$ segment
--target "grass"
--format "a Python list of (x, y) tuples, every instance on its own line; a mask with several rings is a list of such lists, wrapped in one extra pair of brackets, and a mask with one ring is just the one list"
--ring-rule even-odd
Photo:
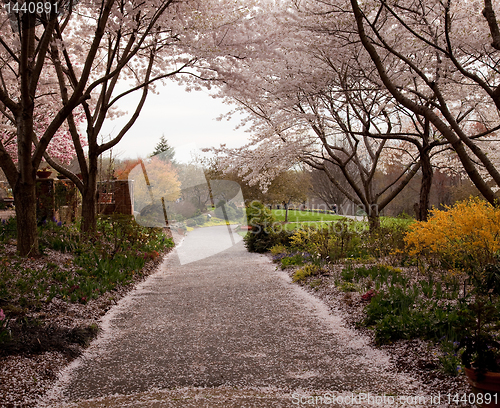
[[(226, 225), (226, 220), (217, 218), (218, 217), (212, 217), (210, 220), (201, 225), (201, 227), (219, 226)], [(242, 222), (242, 220), (229, 220), (229, 224), (238, 224)]]
[[(311, 227), (316, 229), (320, 229), (326, 227), (331, 226), (331, 224), (340, 220), (345, 219), (345, 217), (336, 214), (307, 211), (293, 210), (289, 210), (288, 215), (288, 223), (283, 225), (282, 228), (287, 231), (293, 231), (301, 228), (302, 227)], [(405, 227), (416, 221), (412, 218), (390, 217), (381, 216), (380, 219), (382, 228), (383, 227), (391, 228), (396, 226)], [(285, 218), (285, 209), (275, 209), (271, 211), (276, 223), (284, 222)], [(350, 228), (351, 229), (357, 231), (368, 230), (368, 225), (367, 221), (353, 221)], [(240, 235), (245, 236), (246, 232)], [(207, 224), (202, 225), (206, 226)]]
[[(329, 214), (317, 212), (313, 212), (296, 210), (288, 210), (288, 222), (307, 222), (330, 221), (335, 221), (344, 218), (340, 216), (335, 214)], [(272, 213), (276, 220), (276, 221), (281, 222), (285, 221), (285, 209), (280, 209), (278, 210), (272, 210)]]

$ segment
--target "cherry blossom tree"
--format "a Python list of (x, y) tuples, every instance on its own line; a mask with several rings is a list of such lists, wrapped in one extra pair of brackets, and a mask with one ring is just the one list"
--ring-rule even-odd
[[(265, 189), (274, 177), (299, 161), (324, 172), (331, 182), (350, 200), (364, 208), (368, 214), (371, 228), (378, 228), (380, 212), (407, 184), (416, 173), (421, 165), (417, 154), (413, 156), (411, 162), (393, 179), (386, 178), (386, 183), (376, 191), (374, 182), (377, 169), (387, 151), (399, 148), (398, 144), (392, 142), (392, 135), (405, 135), (405, 130), (398, 111), (400, 107), (391, 102), (391, 95), (365, 75), (363, 68), (357, 60), (361, 48), (355, 45), (342, 50), (317, 28), (313, 31), (305, 22), (290, 24), (288, 16), (276, 22), (276, 31), (282, 31), (280, 35), (272, 36), (275, 46), (269, 53), (242, 61), (238, 68), (238, 76), (226, 79), (220, 94), (239, 103), (243, 111), (248, 114), (251, 125), (252, 139), (247, 145), (239, 149), (214, 149), (218, 153), (224, 155), (226, 162), (239, 167), (240, 173), (255, 183), (260, 183)], [(329, 163), (338, 169), (351, 188), (347, 190), (332, 172)], [(240, 86), (244, 77), (245, 87)]]
[[(500, 47), (498, 40), (498, 23), (495, 16), (498, 12), (490, 0), (460, 2), (428, 0), (393, 2), (383, 0), (360, 3), (356, 0), (350, 0), (355, 23), (355, 34), (365, 49), (380, 81), (398, 103), (425, 121), (429, 122), (450, 146), (464, 170), (481, 193), (490, 203), (495, 204), (500, 183), (498, 156), (493, 139), (487, 137), (499, 128), (498, 110), (500, 106), (499, 79), (497, 67)], [(321, 8), (337, 9), (338, 4), (321, 2)], [(479, 130), (476, 124), (481, 124), (484, 128)]]
[[(83, 102), (85, 113), (85, 130), (88, 146), (88, 154), (84, 155), (77, 126), (70, 126), (81, 171), (81, 180), (62, 166), (53, 165), (58, 170), (72, 179), (83, 195), (82, 216), (82, 231), (86, 233), (93, 231), (96, 226), (96, 202), (97, 164), (99, 156), (116, 145), (132, 127), (141, 113), (148, 94), (155, 91), (155, 86), (158, 82), (181, 75), (192, 76), (201, 81), (208, 81), (216, 78), (213, 61), (234, 47), (234, 43), (227, 43), (228, 39), (219, 37), (221, 30), (227, 34), (228, 27), (247, 15), (249, 8), (228, 2), (166, 1), (150, 15), (142, 14), (139, 19), (136, 8), (120, 9), (122, 18), (104, 33), (103, 45), (99, 50), (91, 78), (95, 80), (90, 86), (93, 103)], [(71, 41), (60, 38), (65, 47), (53, 48), (51, 58), (55, 66), (63, 100), (67, 88), (74, 86), (76, 79), (76, 66), (70, 55), (78, 54), (78, 48), (87, 53), (85, 35), (72, 32)], [(104, 123), (122, 112), (116, 112), (116, 106), (124, 98), (136, 93), (140, 94), (135, 109), (124, 126), (102, 143), (98, 142)], [(47, 157), (50, 164), (54, 163)]]
[[(293, 10), (280, 10), (267, 19), (274, 22), (275, 30), (266, 32), (268, 48), (253, 60), (243, 60), (238, 67), (238, 76), (229, 77), (221, 94), (239, 102), (245, 112), (249, 113), (253, 136), (250, 142), (240, 150), (215, 150), (242, 164), (240, 173), (266, 187), (270, 179), (292, 163), (303, 160), (321, 168), (322, 161), (335, 159), (356, 193), (352, 200), (370, 208), (377, 202), (378, 211), (403, 188), (419, 167), (423, 173), (418, 218), (426, 219), (432, 176), (432, 158), (437, 161), (450, 151), (459, 159), (460, 165), (486, 198), (495, 203), (495, 191), (498, 187), (498, 152), (495, 148), (493, 133), (498, 129), (498, 111), (494, 93), (497, 75), (495, 68), (496, 48), (484, 51), (484, 43), (473, 44), (479, 2), (469, 2), (463, 9), (456, 3), (432, 1), (402, 2), (375, 1), (363, 2), (362, 10), (356, 1), (297, 1)], [(406, 152), (407, 169), (380, 192), (370, 191), (371, 175), (383, 165), (385, 152), (392, 150)], [(496, 27), (495, 21), (486, 21), (479, 15), (485, 36)], [(339, 131), (346, 137), (338, 145), (331, 141)], [(484, 16), (494, 13), (490, 3), (484, 2)], [(467, 30), (461, 30), (462, 20), (466, 21)], [(362, 164), (356, 170), (352, 167), (354, 163)], [(354, 186), (361, 180), (362, 189)], [(269, 24), (261, 24), (269, 31)]]
[[(47, 7), (42, 10), (14, 9), (14, 2), (7, 2), (5, 8), (0, 13), (0, 56), (1, 60), (0, 73), (0, 111), (3, 123), (11, 126), (16, 131), (10, 135), (16, 139), (16, 152), (9, 152), (4, 144), (5, 138), (0, 142), (0, 164), (13, 190), (17, 216), (18, 250), (21, 255), (36, 255), (38, 251), (38, 242), (36, 220), (35, 174), (46, 150), (72, 111), (88, 97), (84, 90), (89, 77), (96, 50), (101, 40), (104, 27), (107, 23), (113, 2), (112, 0), (102, 4), (101, 14), (97, 16), (94, 26), (94, 35), (90, 39), (92, 51), (81, 62), (79, 79), (72, 94), (65, 102), (55, 98), (51, 98), (54, 94), (54, 67), (49, 63), (48, 55), (57, 27), (63, 28), (72, 14), (72, 2), (63, 2), (52, 0), (45, 3)], [(41, 125), (36, 133), (37, 125)], [(91, 3), (89, 9), (95, 5)]]
[[(135, 122), (149, 92), (154, 91), (154, 81), (169, 77), (195, 64), (203, 50), (206, 58), (196, 66), (197, 71), (191, 74), (203, 77), (212, 72), (222, 45), (228, 49), (237, 50), (236, 39), (228, 30), (217, 30), (246, 15), (252, 4), (242, 6), (237, 2), (205, 2), (193, 0), (149, 0), (145, 2), (108, 0), (99, 3), (89, 0), (76, 2), (53, 0), (45, 3), (52, 6), (38, 12), (19, 12), (12, 7), (1, 11), (0, 57), (0, 111), (5, 123), (10, 123), (15, 130), (16, 152), (9, 152), (2, 142), (0, 146), (0, 164), (13, 188), (18, 222), (18, 250), (23, 255), (38, 254), (35, 208), (35, 172), (43, 158), (74, 182), (83, 194), (83, 231), (91, 231), (95, 223), (97, 159), (100, 154), (116, 145)], [(50, 157), (47, 148), (65, 122), (72, 139), (82, 174), (82, 181)], [(103, 143), (98, 144), (98, 137), (104, 121), (120, 113), (116, 109), (116, 102), (134, 92), (139, 93), (139, 101), (134, 112), (119, 133)], [(83, 109), (88, 152), (86, 157), (75, 111), (80, 105)], [(48, 121), (36, 137), (34, 133), (36, 118), (43, 118)], [(129, 87), (123, 92), (118, 85), (128, 80)], [(45, 103), (48, 97), (53, 97), (54, 104)]]

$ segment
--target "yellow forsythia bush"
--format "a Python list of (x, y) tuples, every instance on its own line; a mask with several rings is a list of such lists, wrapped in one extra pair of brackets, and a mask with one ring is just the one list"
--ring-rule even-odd
[(488, 264), (496, 263), (495, 256), (500, 252), (500, 208), (496, 208), (487, 202), (478, 198), (470, 198), (444, 210), (432, 210), (428, 222), (417, 222), (411, 225), (405, 237), (405, 243), (410, 255), (423, 258), (432, 266), (437, 266), (451, 271), (464, 272), (477, 278)]

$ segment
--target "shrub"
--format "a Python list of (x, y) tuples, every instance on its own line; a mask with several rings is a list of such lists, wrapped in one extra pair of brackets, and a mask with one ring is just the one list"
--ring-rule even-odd
[(289, 246), (291, 233), (285, 230), (276, 231), (271, 227), (266, 227), (262, 225), (256, 225), (245, 235), (244, 239), (245, 245), (248, 251), (251, 252), (263, 253), (269, 251), (273, 247), (277, 245)]
[(294, 253), (281, 258), (280, 260), (282, 269), (293, 266), (301, 266), (310, 258), (310, 254), (306, 253)]
[(303, 266), (305, 267), (299, 269), (293, 274), (292, 279), (293, 282), (301, 282), (305, 281), (308, 277), (317, 275), (320, 273), (321, 269), (319, 266), (311, 264), (307, 265)]
[(280, 244), (277, 244), (270, 248), (270, 251), (272, 255), (276, 255), (285, 254), (289, 251), (287, 249), (284, 245)]
[(196, 226), (196, 221), (193, 219), (187, 219), (185, 223), (188, 227), (192, 227)]
[(253, 201), (247, 208), (247, 213), (248, 225), (252, 225), (252, 229), (244, 238), (245, 246), (249, 252), (256, 252), (261, 253), (269, 251), (273, 247), (277, 245), (289, 246), (292, 233), (283, 229), (281, 224), (274, 224), (274, 218), (269, 210), (261, 203), (257, 201)]
[(317, 255), (322, 259), (334, 261), (350, 256), (358, 255), (358, 247), (360, 242), (352, 228), (353, 224), (352, 220), (341, 220), (328, 226), (324, 226), (319, 228), (307, 227), (303, 227), (295, 232), (290, 239), (290, 244), (293, 249), (300, 251), (306, 251)]
[[(243, 216), (243, 211), (239, 208), (237, 208), (235, 204), (231, 202), (227, 203), (224, 201), (218, 203), (217, 207), (214, 212), (215, 216), (219, 218), (224, 220), (227, 215), (227, 219), (231, 221), (235, 221), (239, 219)], [(225, 210), (225, 215), (224, 213)]]
[(407, 233), (410, 224), (406, 222), (397, 222), (398, 220), (390, 222), (385, 221), (383, 225), (371, 232), (365, 233), (363, 237), (363, 248), (367, 254), (377, 258), (388, 256), (404, 249), (404, 238)]
[(204, 224), (206, 220), (205, 216), (203, 215), (198, 215), (193, 219), (196, 225), (200, 226)]
[(261, 202), (257, 201), (252, 201), (246, 209), (246, 212), (248, 225), (252, 226), (261, 225), (268, 226), (272, 225), (275, 220), (270, 210), (264, 206)]
[(498, 262), (496, 256), (500, 250), (500, 208), (496, 208), (484, 201), (477, 198), (470, 199), (456, 204), (452, 207), (446, 207), (446, 211), (433, 209), (430, 219), (426, 222), (417, 222), (410, 226), (410, 230), (405, 237), (405, 242), (410, 255), (417, 257), (431, 267), (444, 269), (456, 273), (466, 273), (479, 291), (488, 290), (487, 281), (492, 278), (491, 273), (487, 273), (488, 265), (494, 265)]

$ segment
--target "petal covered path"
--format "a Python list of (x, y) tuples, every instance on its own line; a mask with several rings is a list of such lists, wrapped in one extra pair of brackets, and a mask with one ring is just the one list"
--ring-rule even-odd
[[(247, 253), (239, 235), (234, 235), (236, 244), (217, 254), (182, 265), (174, 252), (168, 256), (158, 272), (143, 283), (108, 313), (103, 324), (103, 332), (84, 354), (66, 369), (55, 388), (51, 391), (41, 406), (102, 407), (284, 407), (302, 405), (315, 395), (348, 397), (352, 395), (418, 395), (422, 392), (412, 379), (394, 373), (386, 354), (369, 346), (366, 339), (343, 325), (341, 319), (332, 314), (324, 304), (290, 281), (288, 275), (276, 269), (267, 256)], [(215, 241), (228, 239), (226, 226), (194, 230), (188, 234), (178, 249), (188, 253), (203, 253), (203, 245), (211, 246)], [(381, 405), (357, 404), (353, 406), (399, 406), (399, 404)], [(344, 404), (328, 404), (327, 406), (344, 406)]]

